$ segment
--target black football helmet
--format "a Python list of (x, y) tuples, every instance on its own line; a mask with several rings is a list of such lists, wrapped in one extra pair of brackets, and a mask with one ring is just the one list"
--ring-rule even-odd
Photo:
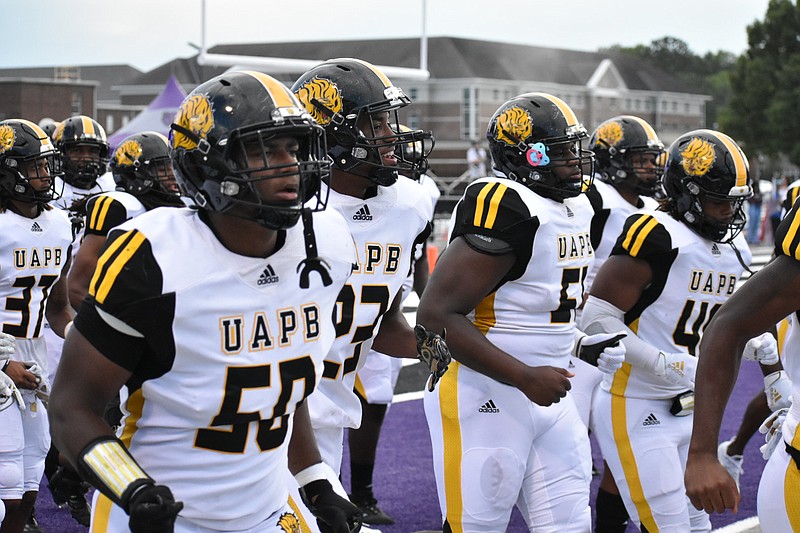
[[(13, 199), (21, 202), (45, 205), (54, 198), (52, 177), (61, 175), (59, 154), (49, 137), (39, 126), (32, 122), (20, 119), (10, 119), (0, 122), (0, 195), (4, 200)], [(51, 177), (49, 188), (39, 191), (31, 185), (30, 179)], [(46, 169), (39, 164), (41, 159), (45, 160)]]
[[(294, 226), (300, 218), (305, 203), (316, 198), (316, 204), (306, 206), (312, 210), (323, 210), (326, 203), (320, 192), (321, 180), (331, 172), (324, 145), (324, 132), (308, 114), (289, 89), (268, 75), (253, 71), (235, 71), (220, 75), (200, 85), (186, 97), (175, 117), (170, 136), (171, 153), (178, 181), (183, 190), (200, 208), (234, 215), (252, 220), (270, 229), (284, 229)], [(255, 186), (256, 182), (278, 176), (256, 177), (252, 174), (274, 169), (286, 169), (279, 177), (300, 173), (298, 200), (291, 202), (267, 202)], [(295, 137), (299, 143), (298, 162), (279, 166), (270, 166), (267, 144), (276, 137)], [(262, 157), (258, 166), (249, 166), (245, 153), (252, 152), (254, 145)]]
[[(592, 182), (594, 156), (591, 152), (582, 148), (582, 142), (588, 138), (587, 131), (567, 104), (557, 97), (543, 93), (527, 93), (518, 96), (501, 105), (491, 118), (486, 135), (488, 140), (494, 168), (507, 177), (525, 185), (540, 195), (558, 201), (577, 196)], [(558, 168), (578, 165), (585, 175), (581, 180), (560, 180), (553, 172)], [(575, 143), (575, 150), (567, 154), (561, 153), (571, 143)]]
[[(105, 131), (100, 124), (88, 116), (78, 115), (66, 119), (58, 124), (53, 134), (55, 145), (61, 154), (64, 173), (64, 181), (80, 189), (90, 189), (94, 187), (98, 178), (107, 171), (110, 150)], [(69, 153), (71, 149), (85, 146), (97, 148), (97, 154), (86, 157), (79, 157)]]
[[(395, 183), (399, 173), (412, 174), (427, 163), (426, 155), (415, 160), (408, 160), (403, 153), (402, 145), (419, 141), (427, 144), (429, 153), (433, 146), (432, 133), (419, 130), (400, 131), (397, 110), (410, 104), (411, 100), (378, 69), (369, 63), (358, 59), (344, 58), (329, 60), (308, 70), (295, 82), (292, 89), (307, 110), (325, 130), (329, 155), (337, 168), (369, 179), (378, 185), (389, 186)], [(373, 130), (365, 131), (360, 127), (365, 117), (375, 113), (388, 111), (393, 135), (378, 136)], [(394, 145), (397, 164), (385, 164), (379, 149)]]
[[(623, 115), (608, 119), (597, 127), (590, 138), (589, 146), (596, 156), (596, 170), (602, 179), (618, 188), (627, 188), (640, 195), (654, 196), (664, 166), (659, 167), (660, 157), (665, 147), (650, 124), (639, 117)], [(646, 166), (642, 160), (649, 160), (653, 164)]]
[[(398, 161), (398, 168), (400, 173), (416, 181), (420, 181), (422, 175), (428, 171), (429, 166), (427, 158), (433, 147), (434, 141), (432, 137), (429, 138), (401, 144), (402, 156)], [(406, 133), (414, 131), (402, 124), (398, 125), (400, 133)]]
[[(674, 141), (668, 151), (666, 166), (662, 180), (663, 194), (667, 199), (666, 209), (700, 235), (710, 240), (721, 243), (731, 242), (743, 229), (746, 219), (743, 207), (744, 200), (753, 195), (747, 158), (740, 148), (729, 136), (716, 131), (701, 129), (683, 134)], [(704, 215), (703, 198), (731, 202), (734, 213), (729, 222), (721, 222)]]
[(129, 136), (119, 144), (112, 155), (110, 166), (117, 188), (140, 198), (149, 210), (157, 206), (176, 206), (183, 205), (180, 199), (180, 193), (173, 170), (168, 139), (160, 133), (153, 131), (146, 131)]

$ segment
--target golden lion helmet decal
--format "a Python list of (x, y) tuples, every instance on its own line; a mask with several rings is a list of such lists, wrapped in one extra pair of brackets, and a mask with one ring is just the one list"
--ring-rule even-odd
[(496, 136), (498, 141), (501, 141), (511, 146), (515, 146), (521, 142), (524, 142), (532, 133), (533, 126), (531, 118), (527, 111), (519, 107), (514, 106), (504, 111), (498, 116), (497, 121)]
[(280, 516), (278, 523), (278, 526), (287, 533), (301, 533), (301, 529), (298, 518), (292, 513), (285, 513)]
[(686, 174), (690, 176), (703, 176), (708, 172), (715, 160), (715, 153), (714, 146), (709, 142), (703, 139), (697, 138), (693, 138), (681, 153), (681, 164)]
[(330, 122), (332, 117), (320, 111), (312, 102), (315, 98), (321, 104), (333, 113), (340, 113), (343, 108), (343, 103), (341, 93), (338, 87), (331, 80), (315, 77), (302, 85), (296, 93), (296, 95), (309, 113), (320, 125), (325, 126)]
[(597, 140), (603, 142), (610, 147), (615, 146), (621, 142), (623, 138), (623, 127), (619, 122), (613, 121), (602, 125), (598, 128), (597, 135)]
[[(184, 101), (177, 113), (174, 122), (178, 125), (194, 133), (204, 140), (207, 136), (209, 131), (213, 128), (214, 124), (213, 115), (211, 105), (207, 97), (202, 94), (195, 94)], [(197, 142), (176, 130), (173, 135), (172, 145), (172, 149), (183, 148), (187, 150), (191, 150), (197, 147)]]
[(137, 141), (132, 139), (127, 141), (126, 141), (117, 148), (114, 154), (114, 160), (117, 166), (133, 166), (143, 154), (143, 150), (141, 144)]
[(14, 129), (10, 126), (6, 125), (2, 125), (0, 128), (0, 154), (2, 154), (9, 150), (13, 147), (15, 140), (15, 134)]

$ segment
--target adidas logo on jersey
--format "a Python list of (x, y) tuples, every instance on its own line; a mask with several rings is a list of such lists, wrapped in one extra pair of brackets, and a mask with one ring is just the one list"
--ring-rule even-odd
[(644, 420), (642, 425), (645, 427), (651, 426), (660, 425), (661, 423), (652, 412)]
[(567, 217), (569, 218), (573, 218), (574, 216), (574, 214), (572, 210), (566, 205), (564, 205)]
[(353, 216), (353, 220), (360, 221), (369, 221), (374, 219), (370, 212), (368, 205), (364, 204)]
[(279, 281), (279, 276), (276, 275), (274, 270), (272, 266), (268, 264), (267, 266), (261, 274), (257, 282), (259, 286), (276, 283)]
[(43, 230), (39, 224), (35, 221), (34, 221), (31, 227), (31, 231), (34, 232), (43, 232)]
[(500, 409), (496, 407), (496, 406), (492, 400), (487, 401), (484, 405), (480, 407), (478, 411), (482, 413), (499, 413)]
[(716, 243), (712, 243), (711, 251), (712, 255), (716, 256), (720, 256), (721, 254), (721, 252), (719, 248)]

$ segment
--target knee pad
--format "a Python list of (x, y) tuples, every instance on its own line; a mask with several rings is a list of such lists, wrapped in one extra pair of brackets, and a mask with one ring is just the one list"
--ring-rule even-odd
[(514, 505), (518, 497), (525, 469), (523, 463), (512, 450), (504, 448), (473, 448), (465, 452), (462, 461), (462, 475), (465, 482), (471, 485), (470, 489), (462, 491), (465, 512), (479, 520), (494, 520), (508, 512)]
[(24, 485), (23, 479), (24, 473), (22, 463), (21, 453), (16, 461), (14, 458), (0, 455), (0, 498), (5, 499), (19, 499), (22, 497)]

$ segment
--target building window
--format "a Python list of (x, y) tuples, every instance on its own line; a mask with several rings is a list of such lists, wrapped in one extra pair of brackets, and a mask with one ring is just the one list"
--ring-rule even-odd
[(109, 114), (106, 118), (105, 130), (109, 133), (115, 131), (114, 128), (114, 118), (113, 114)]
[(71, 104), (71, 112), (73, 116), (83, 114), (82, 101), (83, 101), (82, 96), (80, 92), (75, 91), (72, 93)]
[(684, 106), (684, 112), (685, 114), (689, 114), (690, 112), (690, 105), (689, 103), (685, 103)]
[(420, 129), (419, 118), (417, 114), (413, 112), (408, 114), (406, 127), (413, 130)]
[(678, 108), (678, 103), (675, 101), (673, 101), (672, 104), (672, 110), (673, 112), (677, 112)]
[(495, 102), (499, 100), (500, 98), (500, 90), (498, 89), (494, 89), (493, 92), (493, 99)]
[(409, 90), (409, 98), (412, 100), (416, 100), (418, 96), (418, 88), (412, 86)]
[(461, 139), (469, 139), (473, 137), (474, 128), (474, 124), (477, 120), (477, 103), (479, 99), (479, 92), (477, 88), (471, 87), (467, 87), (463, 88), (462, 107)]

